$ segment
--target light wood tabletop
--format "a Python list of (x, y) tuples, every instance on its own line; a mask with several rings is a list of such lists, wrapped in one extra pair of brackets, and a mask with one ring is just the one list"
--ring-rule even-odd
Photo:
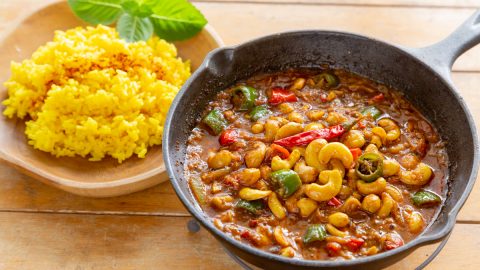
[[(5, 165), (0, 166), (0, 269), (219, 269), (242, 269), (224, 251), (220, 244), (205, 230), (191, 234), (185, 225), (191, 218), (176, 196), (169, 182), (144, 191), (120, 197), (97, 199), (79, 197), (48, 186), (21, 174)], [(358, 33), (406, 46), (419, 47), (431, 44), (445, 37), (459, 25), (480, 6), (479, 0), (232, 0), (194, 1), (228, 46), (267, 34), (294, 29), (331, 29)], [(471, 195), (461, 211), (450, 239), (439, 255), (426, 269), (480, 269), (480, 182), (477, 182)], [(472, 111), (476, 121), (480, 124), (480, 45), (459, 57), (453, 68), (453, 80)], [(59, 0), (0, 0), (0, 38), (8, 33), (14, 25), (36, 10)], [(413, 269), (427, 258), (436, 248), (437, 243), (417, 249), (413, 254), (388, 269)]]

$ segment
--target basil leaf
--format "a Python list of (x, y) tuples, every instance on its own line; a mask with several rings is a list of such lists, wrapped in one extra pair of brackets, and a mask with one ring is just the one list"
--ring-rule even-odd
[(152, 12), (149, 6), (143, 3), (138, 0), (127, 0), (122, 3), (122, 7), (125, 11), (131, 15), (133, 15), (141, 18), (151, 16)]
[(114, 22), (123, 12), (122, 5), (121, 7), (122, 0), (68, 0), (69, 5), (76, 16), (85, 21), (94, 25), (99, 24), (103, 24), (108, 25)]
[(119, 33), (120, 37), (124, 39), (128, 42), (134, 42), (149, 39), (153, 32), (153, 26), (149, 18), (142, 18), (128, 14), (129, 13), (124, 13), (119, 19), (117, 23), (117, 30)]
[(190, 38), (199, 32), (206, 25), (207, 21), (200, 11), (187, 1), (185, 0), (177, 0), (159, 1), (151, 0), (144, 3), (149, 5), (153, 13), (149, 16), (154, 26), (155, 33), (160, 37), (168, 41), (183, 40)]
[(148, 39), (154, 31), (160, 37), (168, 41), (183, 40), (187, 39), (195, 35), (206, 25), (207, 21), (199, 10), (198, 10), (186, 0), (79, 0), (67, 0), (75, 15), (87, 22), (95, 25), (100, 24), (110, 25), (118, 19), (117, 29), (121, 37), (129, 42), (144, 40)]

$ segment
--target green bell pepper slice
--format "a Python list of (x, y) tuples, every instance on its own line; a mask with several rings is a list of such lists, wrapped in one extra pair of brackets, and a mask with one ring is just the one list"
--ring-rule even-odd
[(287, 198), (297, 191), (300, 187), (302, 183), (299, 176), (295, 171), (287, 169), (282, 169), (271, 173), (271, 177), (273, 181), (277, 188), (276, 191), (281, 198)]
[(303, 237), (303, 242), (304, 244), (308, 244), (317, 241), (322, 241), (326, 238), (327, 234), (325, 227), (321, 224), (313, 224), (308, 227)]
[(237, 202), (236, 207), (237, 208), (243, 209), (255, 215), (257, 215), (261, 212), (260, 211), (264, 209), (264, 205), (262, 201), (263, 200), (257, 200), (249, 201), (241, 199)]
[(259, 105), (261, 106), (257, 106), (252, 109), (249, 114), (250, 116), (251, 121), (253, 121), (255, 122), (262, 118), (271, 113), (271, 111), (267, 109), (267, 106), (265, 105)]
[(375, 153), (365, 153), (358, 158), (356, 167), (355, 172), (359, 178), (366, 182), (372, 182), (382, 176), (383, 172), (383, 160), (381, 156)]
[(326, 87), (326, 89), (334, 88), (335, 87), (339, 85), (339, 78), (335, 75), (331, 73), (327, 72), (322, 72), (321, 74), (314, 76), (314, 78), (313, 79), (316, 85), (317, 86), (322, 87)]
[(377, 120), (382, 114), (382, 113), (377, 107), (373, 106), (369, 106), (365, 108), (364, 108), (361, 113), (364, 116), (371, 115), (374, 120)]
[(233, 90), (232, 95), (232, 101), (236, 108), (240, 111), (248, 111), (255, 107), (255, 102), (258, 96), (258, 93), (256, 89), (252, 87), (248, 86), (238, 86)]
[[(361, 111), (361, 113), (364, 117), (365, 116), (371, 115), (374, 120), (376, 120), (384, 113), (374, 106), (369, 106), (365, 108)], [(355, 119), (346, 122), (342, 124), (345, 130), (350, 130), (352, 126), (356, 124), (357, 123), (357, 119)]]
[(211, 111), (203, 118), (202, 123), (203, 123), (209, 127), (215, 135), (219, 134), (227, 127), (228, 123), (221, 112), (217, 109), (214, 109)]
[(413, 202), (416, 206), (423, 207), (427, 207), (439, 204), (443, 200), (436, 193), (426, 190), (420, 190), (415, 193), (411, 198)]

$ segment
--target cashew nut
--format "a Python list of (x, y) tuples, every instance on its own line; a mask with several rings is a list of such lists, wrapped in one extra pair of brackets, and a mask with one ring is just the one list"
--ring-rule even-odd
[(380, 137), (381, 141), (384, 143), (386, 139), (387, 135), (386, 131), (381, 127), (377, 126), (371, 129), (372, 133)]
[(276, 194), (276, 193), (273, 192), (268, 195), (268, 200), (267, 202), (269, 207), (271, 211), (274, 215), (276, 217), (279, 219), (282, 219), (286, 217), (286, 211), (284, 207), (283, 207)]
[(348, 215), (344, 213), (340, 212), (336, 212), (336, 213), (331, 214), (328, 218), (329, 223), (338, 228), (346, 227), (349, 224), (350, 220)]
[(360, 148), (365, 144), (365, 140), (364, 136), (362, 132), (358, 130), (350, 130), (346, 135), (343, 141), (343, 142), (347, 147), (352, 148)]
[(318, 205), (317, 202), (309, 198), (303, 198), (299, 200), (298, 199), (297, 206), (300, 211), (300, 215), (303, 217), (308, 217), (316, 209)]
[(269, 142), (273, 141), (280, 127), (280, 126), (279, 122), (275, 120), (270, 119), (268, 120), (267, 120), (264, 126), (265, 134), (265, 139), (268, 143)]
[(253, 134), (258, 134), (263, 132), (264, 130), (264, 124), (257, 122), (258, 123), (254, 123), (251, 127), (251, 130)]
[(303, 183), (310, 183), (315, 181), (319, 173), (314, 167), (308, 166), (306, 165), (304, 160), (302, 159), (296, 163), (294, 167), (294, 170), (299, 176)]
[(385, 189), (387, 184), (386, 180), (382, 177), (379, 177), (378, 179), (374, 181), (369, 183), (365, 182), (362, 180), (357, 180), (356, 185), (357, 183), (357, 188), (359, 192), (366, 195), (369, 194), (381, 194)]
[(391, 119), (385, 118), (382, 119), (378, 121), (378, 125), (383, 128), (386, 132), (386, 140), (391, 141), (398, 139), (401, 133), (400, 129), (396, 123)]
[(225, 210), (231, 208), (232, 206), (231, 201), (232, 203), (234, 199), (232, 196), (228, 196), (221, 196), (213, 197), (210, 202), (212, 206), (220, 210)]
[(371, 213), (375, 213), (376, 212), (380, 209), (381, 205), (381, 200), (377, 195), (373, 194), (370, 194), (363, 198), (362, 205), (362, 209), (363, 209)]
[(345, 232), (338, 229), (337, 228), (330, 224), (326, 224), (325, 227), (329, 234), (340, 237), (344, 237), (348, 235), (348, 232)]
[(389, 194), (384, 192), (381, 196), (382, 198), (382, 205), (377, 213), (377, 215), (381, 218), (385, 218), (389, 216), (393, 208), (396, 203), (393, 199)]
[(328, 164), (331, 159), (335, 158), (341, 160), (345, 168), (350, 168), (353, 164), (353, 156), (348, 147), (341, 143), (337, 142), (331, 142), (333, 143), (329, 143), (322, 148), (321, 149), (318, 155), (318, 159), (321, 165), (322, 164)]
[(324, 166), (321, 165), (318, 158), (318, 155), (321, 149), (326, 145), (327, 145), (327, 141), (324, 139), (316, 139), (308, 144), (308, 145), (305, 152), (305, 160), (308, 166), (314, 167), (315, 168), (319, 171), (320, 171), (324, 170)]
[(312, 130), (321, 129), (324, 127), (321, 123), (313, 122), (308, 124), (307, 124), (304, 129), (304, 131), (308, 131)]
[(270, 166), (263, 164), (265, 165), (261, 165), (259, 169), (260, 169), (261, 174), (261, 178), (263, 179), (267, 179), (269, 178), (271, 173), (271, 169)]
[(418, 233), (419, 232), (424, 228), (425, 224), (425, 222), (421, 213), (414, 211), (416, 212), (411, 213), (409, 217), (407, 219), (408, 229), (409, 227), (410, 232), (414, 233)]
[(286, 114), (290, 113), (294, 111), (294, 109), (293, 105), (292, 105), (288, 103), (282, 103), (278, 105), (278, 109), (279, 109), (281, 113)]
[(290, 122), (286, 124), (279, 128), (275, 136), (275, 140), (277, 140), (290, 136), (294, 135), (303, 131), (303, 127), (301, 124), (294, 122)]
[(239, 180), (240, 184), (244, 185), (245, 186), (250, 186), (254, 184), (260, 179), (261, 175), (260, 170), (256, 168), (246, 168), (236, 172), (235, 173)]
[(275, 171), (283, 169), (291, 169), (300, 158), (301, 157), (301, 153), (299, 149), (294, 149), (292, 151), (287, 159), (282, 159), (278, 156), (273, 157), (271, 163), (272, 172), (273, 171)]
[(319, 178), (322, 179), (326, 179), (325, 184), (321, 185), (314, 183), (305, 185), (305, 194), (312, 199), (318, 201), (328, 201), (340, 192), (342, 185), (342, 178), (340, 173), (336, 170), (325, 170), (320, 173)]
[(303, 78), (299, 78), (295, 79), (289, 89), (291, 91), (300, 90), (305, 86), (306, 80)]
[[(298, 123), (302, 124), (305, 120), (302, 115), (302, 114), (299, 113), (295, 111), (294, 111), (290, 113), (289, 112), (288, 119), (289, 121)], [(303, 129), (302, 130), (303, 132)]]
[(345, 175), (345, 168), (342, 162), (343, 161), (341, 161), (337, 159), (331, 159), (327, 167), (327, 169), (330, 169), (339, 171), (341, 175), (342, 178), (342, 180)]
[(427, 184), (430, 180), (432, 176), (433, 173), (431, 168), (427, 165), (423, 163), (421, 163), (413, 170), (408, 171), (404, 170), (400, 171), (399, 175), (401, 182), (402, 182), (409, 185), (423, 185)]
[(400, 162), (401, 166), (406, 169), (409, 170), (415, 169), (421, 161), (419, 157), (416, 154), (412, 153), (408, 153), (402, 156), (401, 155)]
[(374, 153), (378, 155), (383, 159), (384, 158), (383, 154), (379, 151), (377, 146), (374, 144), (369, 144), (365, 149), (364, 153)]
[(302, 157), (303, 156), (305, 155), (306, 147), (298, 146), (294, 146), (292, 149), (292, 151), (296, 150), (300, 152)]
[(379, 126), (372, 128), (371, 132), (373, 133), (371, 140), (371, 143), (375, 144), (377, 147), (381, 147), (386, 142), (386, 138), (387, 134), (385, 130), (381, 127), (377, 127)]
[(343, 212), (349, 213), (354, 211), (361, 207), (361, 204), (359, 200), (352, 195), (348, 198), (347, 199), (341, 207), (340, 210)]
[[(337, 112), (330, 112), (327, 117), (326, 120), (330, 125), (336, 125), (346, 121), (347, 119), (346, 117)], [(327, 97), (327, 100), (331, 101), (331, 100), (335, 99), (336, 95), (335, 92), (331, 91)]]
[(397, 174), (398, 173), (400, 169), (400, 165), (397, 161), (388, 159), (385, 159), (383, 162), (383, 176), (386, 177), (392, 176)]
[(392, 185), (388, 184), (386, 187), (385, 192), (387, 192), (394, 200), (398, 202), (402, 202), (403, 200), (403, 196), (401, 191), (396, 187)]
[(268, 196), (273, 192), (269, 190), (267, 190), (265, 191), (256, 189), (246, 188), (242, 188), (239, 192), (239, 196), (241, 199), (248, 200), (248, 201), (255, 200), (267, 197)]
[(254, 149), (247, 151), (244, 158), (245, 158), (245, 162), (247, 167), (250, 168), (259, 168), (264, 159), (267, 148), (265, 144), (261, 142), (255, 142), (253, 146), (254, 146)]
[(222, 150), (216, 153), (210, 153), (208, 157), (207, 162), (209, 167), (215, 169), (219, 169), (227, 166), (231, 164), (232, 158), (232, 153), (227, 150)]
[(325, 113), (325, 111), (319, 110), (311, 110), (307, 112), (306, 113), (307, 117), (312, 121), (317, 121), (322, 119)]
[(218, 169), (213, 171), (203, 173), (201, 176), (202, 181), (207, 184), (220, 179), (224, 177), (230, 173), (231, 172), (231, 168), (227, 167), (227, 168)]

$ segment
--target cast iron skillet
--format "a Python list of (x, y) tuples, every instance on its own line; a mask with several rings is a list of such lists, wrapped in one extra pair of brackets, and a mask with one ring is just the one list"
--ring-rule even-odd
[[(165, 125), (163, 141), (164, 160), (174, 188), (182, 202), (193, 216), (219, 240), (230, 251), (246, 261), (263, 268), (274, 269), (311, 269), (315, 268), (330, 269), (378, 269), (394, 263), (414, 251), (416, 247), (443, 239), (453, 228), (457, 214), (471, 191), (478, 171), (479, 155), (479, 148), (476, 130), (473, 119), (462, 98), (454, 88), (450, 75), (450, 70), (456, 58), (464, 52), (480, 42), (480, 11), (478, 11), (447, 38), (429, 47), (417, 49), (401, 47), (370, 38), (349, 33), (326, 31), (299, 31), (277, 34), (257, 39), (237, 46), (217, 49), (208, 55), (201, 66), (185, 84), (172, 103)], [(187, 139), (202, 111), (215, 94), (236, 82), (262, 72), (270, 72), (299, 67), (318, 67), (322, 64), (328, 64), (333, 67), (345, 69), (391, 86), (404, 92), (406, 96), (433, 124), (437, 128), (443, 139), (447, 141), (447, 150), (450, 162), (449, 166), (448, 195), (440, 212), (435, 221), (416, 239), (399, 248), (372, 256), (345, 261), (318, 261), (291, 259), (265, 252), (235, 240), (216, 228), (201, 210), (189, 189), (188, 183), (184, 177), (184, 163)]]

